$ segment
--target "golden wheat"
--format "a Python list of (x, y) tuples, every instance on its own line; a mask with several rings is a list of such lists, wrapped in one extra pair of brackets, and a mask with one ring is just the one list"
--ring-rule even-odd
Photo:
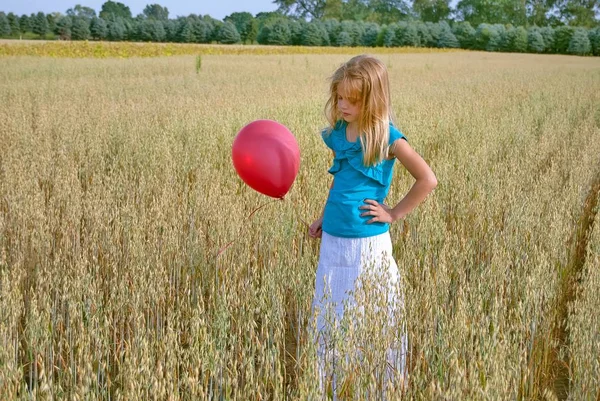
[[(0, 393), (3, 399), (234, 400), (319, 399), (314, 345), (308, 333), (319, 243), (308, 238), (305, 225), (319, 213), (327, 196), (329, 155), (318, 134), (326, 122), (322, 112), (329, 75), (347, 55), (204, 55), (199, 73), (193, 56), (96, 60), (17, 57), (0, 57)], [(405, 320), (410, 343), (408, 386), (394, 388), (390, 399), (539, 399), (558, 396), (553, 355), (570, 347), (570, 398), (578, 400), (598, 397), (598, 255), (600, 223), (592, 224), (584, 267), (573, 273), (574, 243), (586, 200), (600, 170), (600, 77), (598, 60), (572, 57), (463, 52), (434, 54), (380, 54), (389, 69), (398, 126), (434, 169), (440, 186), (406, 221), (392, 227), (394, 254), (404, 279)], [(233, 137), (244, 124), (263, 117), (283, 122), (297, 136), (302, 155), (301, 170), (286, 200), (272, 202), (246, 187), (236, 175), (229, 157)], [(340, 370), (346, 396), (363, 400), (383, 392), (375, 374), (385, 335), (378, 333), (369, 367), (350, 362)], [(566, 316), (555, 316), (564, 296), (563, 277), (574, 274), (581, 277)], [(389, 201), (398, 202), (413, 183), (407, 171), (398, 168)], [(569, 343), (554, 335), (556, 317), (569, 321)], [(369, 328), (349, 332), (346, 347), (363, 345)]]

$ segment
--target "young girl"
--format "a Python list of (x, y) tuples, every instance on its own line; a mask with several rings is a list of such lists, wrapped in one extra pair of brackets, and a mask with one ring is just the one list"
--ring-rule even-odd
[[(406, 217), (437, 185), (436, 177), (428, 165), (411, 147), (404, 136), (393, 124), (388, 75), (384, 64), (376, 58), (364, 54), (351, 59), (337, 69), (331, 78), (330, 95), (324, 111), (331, 126), (322, 132), (324, 143), (334, 152), (333, 166), (328, 170), (334, 177), (323, 212), (309, 227), (309, 236), (322, 238), (313, 305), (317, 313), (317, 329), (320, 336), (320, 358), (327, 341), (323, 336), (326, 319), (325, 314), (326, 302), (331, 303), (338, 319), (342, 319), (345, 303), (354, 304), (353, 294), (356, 283), (367, 265), (386, 266), (389, 289), (400, 282), (398, 268), (392, 256), (392, 245), (388, 225)], [(384, 203), (392, 180), (392, 169), (397, 158), (414, 178), (415, 182), (410, 190), (398, 204), (392, 208)]]

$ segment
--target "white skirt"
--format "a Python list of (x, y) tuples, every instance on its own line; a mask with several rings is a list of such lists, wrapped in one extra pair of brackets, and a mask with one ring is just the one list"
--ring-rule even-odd
[[(357, 340), (359, 349), (372, 348), (369, 344), (363, 344), (372, 337), (374, 342), (382, 343), (389, 340), (390, 335), (396, 339), (387, 349), (387, 364), (392, 367), (393, 374), (386, 373), (387, 377), (395, 376), (401, 380), (405, 377), (405, 369), (407, 341), (402, 321), (397, 319), (403, 308), (403, 302), (400, 273), (392, 254), (392, 245), (389, 232), (370, 237), (360, 238), (344, 238), (332, 236), (323, 232), (316, 278), (313, 311), (316, 316), (318, 351), (322, 379), (328, 380), (333, 387), (333, 398), (336, 399), (336, 363), (340, 365), (339, 344), (344, 345), (344, 330), (351, 326), (358, 329), (349, 329), (350, 337), (359, 332), (368, 333)], [(349, 308), (356, 308), (349, 313), (353, 317), (352, 322), (341, 323)], [(377, 309), (373, 314), (364, 309)], [(388, 334), (382, 334), (386, 329)]]

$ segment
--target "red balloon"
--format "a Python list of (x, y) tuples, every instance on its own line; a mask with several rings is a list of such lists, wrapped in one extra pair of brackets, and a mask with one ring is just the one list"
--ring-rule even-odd
[(300, 153), (296, 139), (287, 127), (275, 121), (269, 120), (257, 120), (243, 127), (237, 135), (232, 145), (232, 157), (234, 166), (241, 179), (253, 189), (270, 197), (283, 199), (292, 185), (299, 169), (300, 161)]

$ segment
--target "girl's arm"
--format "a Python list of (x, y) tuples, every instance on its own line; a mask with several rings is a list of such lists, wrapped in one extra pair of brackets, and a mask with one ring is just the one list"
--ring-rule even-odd
[[(325, 206), (323, 208), (320, 215), (309, 227), (309, 235), (312, 237), (317, 238), (322, 236), (322, 225)], [(329, 189), (333, 188), (334, 182), (333, 178)], [(335, 152), (333, 152), (333, 156), (335, 159)]]
[(365, 200), (366, 205), (360, 208), (369, 210), (361, 215), (365, 216), (374, 216), (367, 223), (380, 222), (390, 223), (404, 218), (417, 206), (418, 206), (437, 185), (437, 180), (432, 170), (419, 154), (410, 146), (406, 140), (398, 139), (392, 144), (391, 149), (392, 154), (398, 159), (416, 180), (412, 187), (402, 200), (393, 208), (380, 204), (374, 200)]

